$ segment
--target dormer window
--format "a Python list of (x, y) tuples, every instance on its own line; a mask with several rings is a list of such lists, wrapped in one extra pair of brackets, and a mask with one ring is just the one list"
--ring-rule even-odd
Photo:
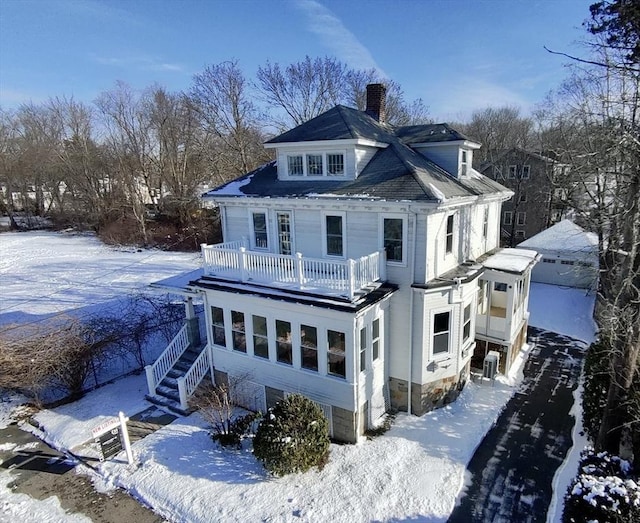
[(287, 156), (288, 170), (288, 174), (291, 176), (300, 176), (304, 175), (303, 163), (303, 159), (302, 155), (297, 155), (293, 156)]
[(335, 176), (345, 176), (345, 152), (318, 152), (316, 153), (311, 153), (294, 155), (290, 154), (286, 155), (287, 175), (293, 177), (303, 176), (312, 177)]
[(462, 150), (461, 153), (460, 170), (460, 174), (462, 175), (466, 175), (468, 171), (468, 153), (466, 150)]

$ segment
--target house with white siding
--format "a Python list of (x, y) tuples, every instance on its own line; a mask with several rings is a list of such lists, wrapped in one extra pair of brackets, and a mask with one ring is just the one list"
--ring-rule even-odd
[[(202, 196), (220, 207), (224, 243), (202, 246), (203, 268), (193, 273), (155, 285), (188, 296), (186, 326), (154, 365), (148, 367), (149, 398), (178, 402), (183, 408), (203, 377), (231, 385), (237, 402), (262, 412), (290, 393), (303, 393), (324, 408), (334, 439), (353, 442), (369, 428), (375, 427), (390, 408), (421, 414), (454, 400), (467, 382), (474, 361), (481, 368), (489, 352), (504, 373), (526, 340), (529, 275), (538, 255), (531, 250), (498, 249), (501, 205), (513, 192), (472, 169), (472, 155), (480, 146), (445, 124), (393, 127), (384, 122), (385, 87), (379, 83), (368, 86), (366, 112), (340, 105), (264, 144), (275, 151), (276, 160)], [(205, 305), (206, 339), (201, 339), (190, 298), (199, 297)]]

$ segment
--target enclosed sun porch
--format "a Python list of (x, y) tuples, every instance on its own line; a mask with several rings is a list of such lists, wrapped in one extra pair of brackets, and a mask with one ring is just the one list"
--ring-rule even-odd
[(203, 259), (203, 276), (213, 278), (269, 287), (285, 291), (290, 291), (336, 298), (345, 298), (352, 302), (386, 280), (386, 259), (384, 250), (374, 252), (356, 259), (326, 259), (305, 257), (300, 253), (289, 255), (276, 254), (249, 250), (247, 240), (241, 240), (212, 245), (204, 244), (201, 247)]

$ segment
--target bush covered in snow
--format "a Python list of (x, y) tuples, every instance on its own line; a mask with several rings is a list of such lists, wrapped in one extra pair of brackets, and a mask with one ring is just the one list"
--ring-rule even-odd
[(280, 476), (295, 472), (304, 472), (315, 466), (322, 467), (327, 461), (329, 450), (329, 440), (328, 423), (320, 407), (307, 398), (301, 395), (291, 395), (276, 404), (261, 421), (253, 442), (254, 454), (263, 464), (267, 470), (276, 475)]
[(570, 486), (565, 497), (565, 505), (563, 516), (563, 523), (574, 523), (590, 521), (620, 523), (631, 523), (640, 521), (640, 485), (628, 462), (616, 456), (612, 456), (605, 452), (597, 453), (590, 447), (582, 451), (579, 473)]

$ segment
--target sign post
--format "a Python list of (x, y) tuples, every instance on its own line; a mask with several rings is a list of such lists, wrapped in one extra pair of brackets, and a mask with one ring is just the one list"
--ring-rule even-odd
[(128, 421), (123, 412), (119, 412), (118, 418), (109, 420), (93, 429), (94, 442), (97, 444), (101, 454), (101, 462), (115, 455), (124, 449), (126, 453), (127, 460), (130, 465), (134, 463), (132, 451), (126, 423)]

